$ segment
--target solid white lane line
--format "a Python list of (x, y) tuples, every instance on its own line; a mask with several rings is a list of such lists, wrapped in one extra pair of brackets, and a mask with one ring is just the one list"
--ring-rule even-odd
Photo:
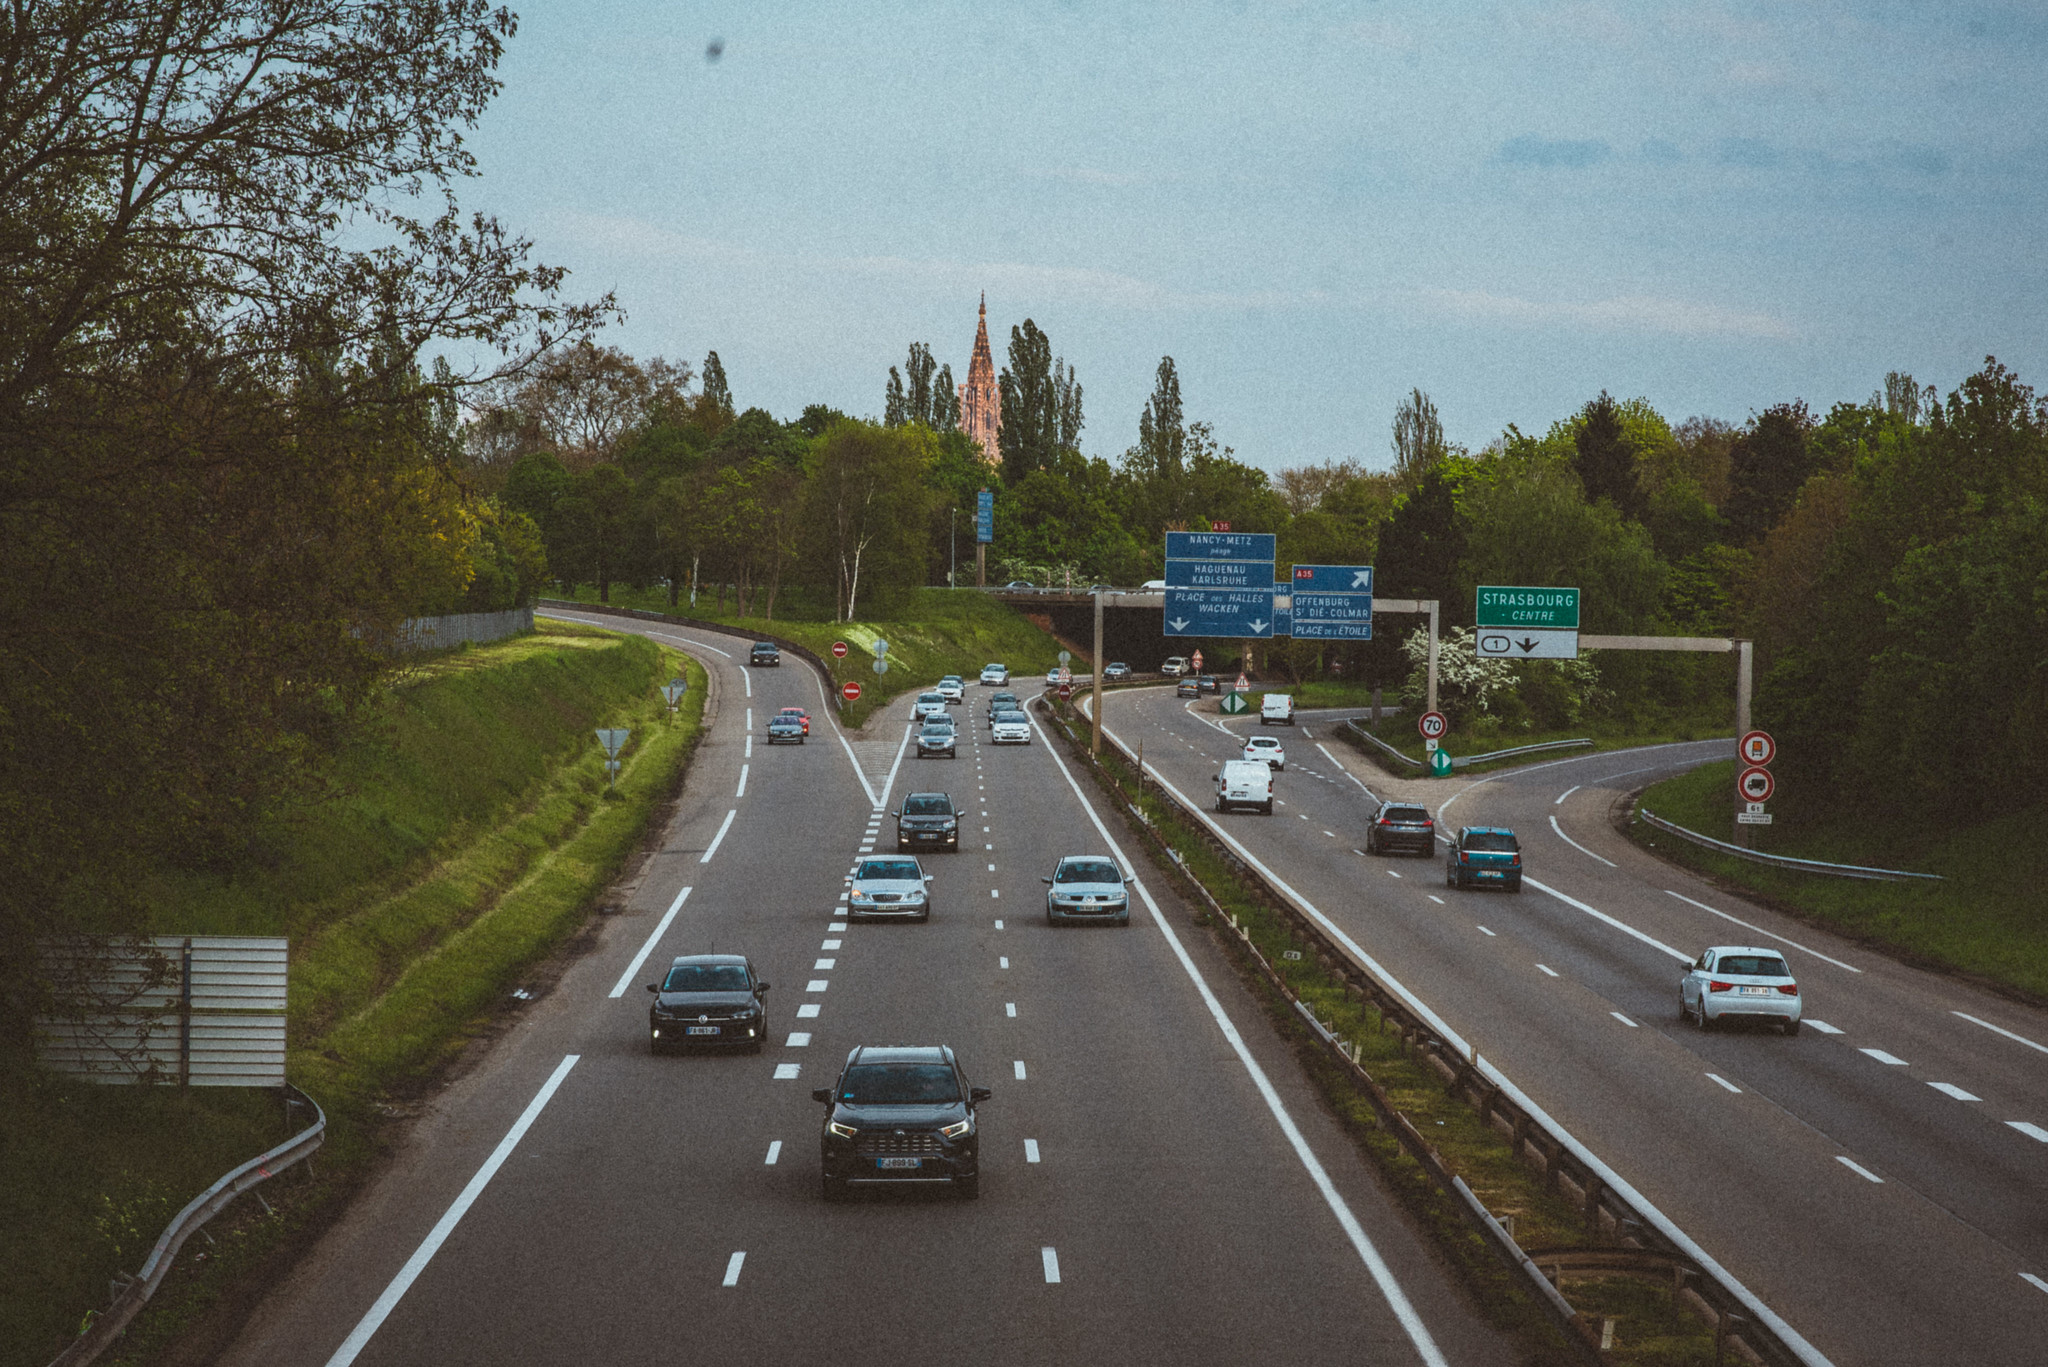
[(1860, 973), (1861, 970), (1849, 964), (1821, 953), (1801, 943), (1767, 930), (1691, 898), (1667, 889), (1667, 895), (1775, 940), (1792, 946), (1807, 954), (1853, 973)]
[(1959, 1101), (1970, 1102), (1978, 1102), (1982, 1099), (1955, 1084), (1943, 1082), (1929, 1082), (1929, 1086)]
[(608, 996), (615, 999), (621, 997), (638, 974), (655, 947), (667, 932), (692, 890), (688, 885), (681, 889), (665, 913), (626, 968)]
[(1056, 1250), (1049, 1245), (1041, 1249), (1045, 1283), (1050, 1284), (1059, 1284), (1061, 1280), (1059, 1265)]
[(1561, 805), (1563, 801), (1573, 793), (1579, 790), (1582, 785), (1574, 785), (1573, 787), (1566, 790), (1555, 799), (1553, 805)]
[(1638, 1024), (1619, 1011), (1610, 1011), (1611, 1016), (1625, 1025), (1631, 1028), (1640, 1028)]
[(735, 798), (744, 797), (750, 769), (750, 764), (743, 763)]
[(733, 822), (736, 815), (736, 809), (730, 809), (714, 838), (700, 859), (700, 864), (708, 864), (711, 860)]
[(2048, 1130), (2030, 1122), (2020, 1121), (2007, 1121), (2008, 1126), (2031, 1138), (2044, 1143), (2048, 1143)]
[(1323, 752), (1331, 761), (1334, 766), (1360, 788), (1368, 798), (1375, 802), (1379, 801), (1375, 794), (1343, 765), (1337, 759), (1323, 744), (1317, 741), (1317, 748)]
[(1027, 1163), (1040, 1163), (1040, 1155), (1038, 1141), (1031, 1138), (1025, 1138), (1024, 1145)]
[(1017, 1015), (1015, 1003), (1005, 1003), (1006, 1016), (1014, 1018)]
[(1906, 1061), (1880, 1049), (1864, 1047), (1858, 1050), (1878, 1062), (1890, 1066), (1907, 1066)]
[(2024, 1280), (2043, 1292), (2048, 1292), (2048, 1281), (2031, 1273), (2022, 1272), (2017, 1274)]
[(1835, 1160), (1874, 1184), (1884, 1184), (1884, 1179), (1845, 1156), (1838, 1156)]
[(797, 1017), (807, 1019), (819, 1017), (821, 1008), (819, 1004), (801, 1004), (796, 1011)]
[[(1217, 1027), (1238, 1057), (1292, 1149), (1427, 1367), (1450, 1367), (1412, 1303), (1290, 1115), (1284, 1103), (1150, 892), (1148, 882), (1136, 884), (1157, 928), (1195, 987)], [(1068, 767), (1033, 718), (1034, 728), (1112, 855), (1127, 867), (1133, 867)], [(1184, 806), (1193, 806), (1176, 792)], [(1242, 853), (1242, 845), (1230, 841)]]
[(744, 1251), (736, 1251), (731, 1256), (727, 1265), (722, 1283), (723, 1287), (729, 1288), (737, 1285), (746, 1255)]
[(1556, 970), (1552, 969), (1548, 966), (1539, 962), (1535, 965), (1540, 970), (1547, 975), (1556, 978), (1561, 976)]
[(828, 989), (828, 980), (818, 979), (808, 980), (805, 992), (810, 993), (822, 993)]
[(773, 1165), (777, 1164), (782, 1146), (782, 1141), (776, 1140), (770, 1143), (763, 1165)]
[(1740, 1094), (1741, 1089), (1716, 1073), (1709, 1072), (1705, 1075), (1730, 1092)]
[(1025, 1063), (1021, 1060), (1016, 1060), (1014, 1063), (1014, 1075), (1016, 1080), (1025, 1080), (1027, 1075)]
[(793, 1032), (788, 1035), (785, 1047), (798, 1048), (807, 1047), (811, 1044), (812, 1035), (808, 1032)]
[(773, 1076), (775, 1080), (794, 1080), (800, 1076), (800, 1065), (796, 1063), (781, 1063), (776, 1065)]
[(1694, 961), (1694, 956), (1680, 951), (1625, 923), (1545, 884), (1525, 875), (1524, 880), (1528, 885), (1557, 899), (1632, 937), (1665, 953), (1679, 962), (1689, 965)]
[(579, 1060), (580, 1056), (573, 1053), (564, 1057), (498, 1145), (359, 1322), (327, 1362), (327, 1367), (345, 1367), (354, 1361), (499, 1170)]
[(2040, 1052), (2048, 1053), (2048, 1045), (2044, 1045), (1976, 1017), (1960, 1011), (1951, 1011), (1958, 1017)]
[(1805, 1018), (1802, 1023), (1808, 1028), (1814, 1029), (1825, 1035), (1840, 1035), (1845, 1032), (1839, 1028), (1820, 1020), (1809, 1018)]
[(1614, 862), (1603, 857), (1581, 845), (1563, 833), (1554, 815), (1548, 818), (1554, 832), (1574, 848), (1611, 868), (1618, 867)]
[(751, 698), (751, 676), (749, 671), (742, 670), (742, 675), (744, 690), (744, 694), (747, 698)]
[(813, 971), (829, 971), (836, 967), (836, 958), (822, 957), (815, 960)]
[(1496, 937), (1497, 933), (1482, 925), (1480, 925), (1476, 928), (1490, 937)]

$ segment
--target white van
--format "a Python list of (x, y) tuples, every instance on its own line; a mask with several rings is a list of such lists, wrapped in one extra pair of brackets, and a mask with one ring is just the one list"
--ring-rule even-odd
[(1294, 725), (1294, 703), (1291, 695), (1269, 692), (1264, 695), (1261, 704), (1260, 725), (1277, 724)]
[(1273, 768), (1263, 761), (1232, 759), (1224, 762), (1219, 773), (1214, 776), (1216, 811), (1225, 812), (1234, 807), (1254, 807), (1269, 815), (1273, 809), (1272, 782)]

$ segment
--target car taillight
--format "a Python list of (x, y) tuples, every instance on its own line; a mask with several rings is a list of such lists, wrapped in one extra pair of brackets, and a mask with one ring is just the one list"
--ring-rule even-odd
[(1796, 996), (1800, 993), (1796, 983), (1779, 984), (1777, 990), (1781, 993), (1790, 996)]
[(1517, 867), (1520, 865), (1520, 858), (1518, 853), (1510, 856), (1510, 866)]
[(1733, 987), (1731, 983), (1719, 981), (1710, 981), (1708, 988), (1711, 993), (1721, 993), (1731, 991)]
[(1467, 852), (1461, 850), (1457, 853), (1460, 864), (1469, 864), (1470, 858)]
[(1433, 822), (1429, 819), (1426, 818), (1421, 824), (1425, 829), (1433, 829)]
[(1380, 817), (1376, 824), (1383, 826), (1387, 826), (1393, 823), (1386, 817)]

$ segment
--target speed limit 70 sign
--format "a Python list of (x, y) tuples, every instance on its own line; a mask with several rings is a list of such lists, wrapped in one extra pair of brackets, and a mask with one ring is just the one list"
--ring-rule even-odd
[(1418, 720), (1418, 730), (1426, 740), (1440, 740), (1448, 731), (1448, 718), (1440, 712), (1430, 711), (1421, 715)]
[(1742, 771), (1738, 779), (1738, 791), (1746, 801), (1760, 803), (1768, 801), (1774, 792), (1775, 785), (1773, 777), (1768, 770), (1759, 766), (1751, 766)]

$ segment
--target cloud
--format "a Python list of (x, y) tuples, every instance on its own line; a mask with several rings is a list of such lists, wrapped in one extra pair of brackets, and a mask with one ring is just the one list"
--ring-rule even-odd
[(1473, 290), (1424, 290), (1417, 296), (1434, 311), (1466, 318), (1537, 327), (1571, 326), (1596, 331), (1683, 336), (1733, 336), (1784, 340), (1794, 335), (1792, 327), (1768, 314), (1691, 301), (1636, 294), (1584, 301), (1543, 301)]
[(1668, 140), (1652, 138), (1644, 141), (1639, 148), (1641, 158), (1649, 162), (1661, 164), (1674, 164), (1684, 160), (1684, 155), (1680, 148)]
[(1496, 155), (1498, 161), (1510, 164), (1546, 167), (1583, 168), (1607, 160), (1612, 150), (1604, 140), (1555, 140), (1526, 135), (1509, 140), (1501, 145)]
[(1720, 140), (1718, 156), (1721, 164), (1754, 169), (1767, 169), (1777, 166), (1782, 158), (1778, 149), (1766, 140), (1746, 137), (1731, 137)]

